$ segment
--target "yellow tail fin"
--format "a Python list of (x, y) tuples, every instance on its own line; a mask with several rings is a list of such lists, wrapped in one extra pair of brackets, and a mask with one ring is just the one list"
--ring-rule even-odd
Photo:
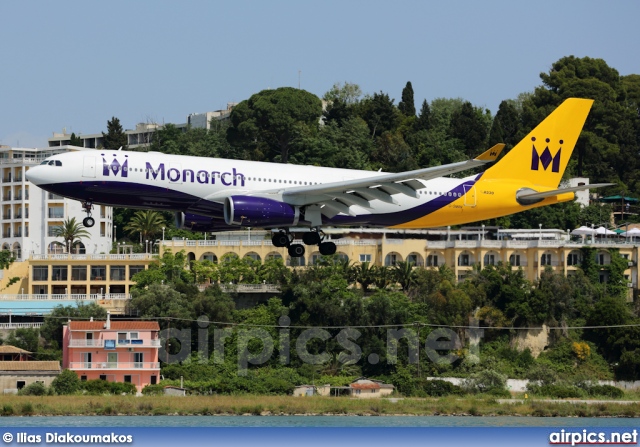
[(537, 186), (555, 188), (559, 185), (571, 155), (593, 102), (589, 99), (568, 98), (513, 148), (497, 163), (483, 174), (482, 180), (499, 179), (521, 179)]

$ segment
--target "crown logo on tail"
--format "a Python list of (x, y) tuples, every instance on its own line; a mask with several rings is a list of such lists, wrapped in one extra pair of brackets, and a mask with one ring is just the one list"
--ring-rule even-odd
[[(555, 173), (560, 173), (561, 147), (558, 150), (555, 155), (552, 154), (549, 148), (550, 139), (547, 138), (545, 141), (547, 145), (541, 155), (539, 154), (535, 146), (536, 137), (532, 137), (532, 153), (531, 170), (538, 171), (540, 164), (545, 172), (551, 164), (551, 171)], [(559, 140), (560, 145), (562, 145), (564, 140)]]

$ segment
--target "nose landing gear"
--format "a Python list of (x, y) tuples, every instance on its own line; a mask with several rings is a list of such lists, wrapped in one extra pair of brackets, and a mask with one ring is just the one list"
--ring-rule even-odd
[(93, 208), (93, 206), (92, 202), (86, 201), (88, 202), (82, 202), (82, 206), (87, 214), (87, 217), (83, 219), (83, 225), (88, 228), (93, 227), (95, 223), (95, 219), (91, 217), (91, 212)]

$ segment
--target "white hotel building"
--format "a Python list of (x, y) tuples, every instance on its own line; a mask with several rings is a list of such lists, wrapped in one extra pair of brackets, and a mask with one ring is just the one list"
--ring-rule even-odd
[[(44, 159), (52, 155), (73, 150), (88, 150), (71, 146), (52, 147), (43, 149), (35, 148), (19, 148), (0, 146), (0, 201), (1, 205), (0, 220), (1, 249), (11, 251), (14, 257), (20, 260), (28, 258), (31, 254), (44, 254), (69, 253), (69, 243), (53, 236), (56, 227), (60, 227), (66, 219), (75, 218), (80, 224), (86, 215), (78, 201), (67, 199), (45, 191), (27, 181), (25, 174), (30, 167), (40, 164)], [(81, 243), (71, 249), (71, 253), (86, 254), (110, 253), (112, 245), (112, 207), (95, 205), (92, 216), (96, 219), (96, 226), (87, 229), (91, 237), (83, 239)]]

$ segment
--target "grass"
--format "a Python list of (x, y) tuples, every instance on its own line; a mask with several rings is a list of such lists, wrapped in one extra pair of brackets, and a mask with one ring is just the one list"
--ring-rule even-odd
[(507, 415), (553, 417), (563, 416), (590, 417), (640, 417), (640, 403), (626, 404), (611, 402), (594, 404), (574, 403), (570, 401), (556, 403), (542, 402), (532, 399), (525, 402), (516, 401), (507, 403), (500, 403), (493, 397), (452, 397), (395, 400), (383, 399), (362, 400), (343, 397), (323, 397), (259, 396), (244, 395), (240, 396), (188, 396), (184, 397), (154, 396), (4, 396), (0, 414), (4, 416), (23, 416), (106, 415), (360, 415), (364, 416), (389, 415), (454, 415), (487, 416)]

